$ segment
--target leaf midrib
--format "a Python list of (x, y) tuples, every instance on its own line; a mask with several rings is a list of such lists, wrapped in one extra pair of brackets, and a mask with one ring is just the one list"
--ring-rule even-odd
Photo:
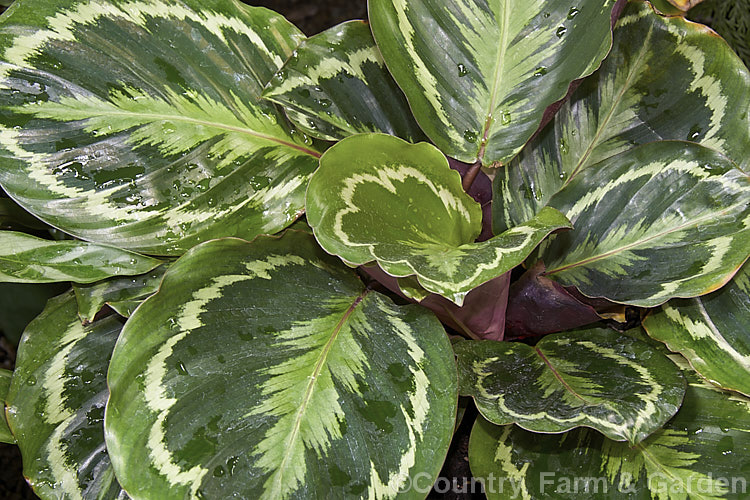
[(538, 356), (539, 356), (561, 385), (573, 395), (580, 400), (585, 404), (589, 406), (594, 406), (594, 403), (590, 402), (583, 397), (579, 394), (564, 380), (559, 372), (552, 364), (549, 360), (539, 348), (538, 346), (535, 346), (534, 349)]
[(98, 116), (120, 116), (146, 118), (152, 121), (175, 121), (194, 124), (244, 134), (291, 148), (316, 158), (320, 158), (321, 154), (313, 150), (298, 145), (291, 142), (268, 135), (260, 133), (252, 129), (243, 127), (239, 127), (226, 124), (179, 115), (141, 113), (129, 111), (108, 111), (106, 112), (97, 113)]
[[(659, 462), (647, 449), (641, 442), (635, 446), (641, 453), (646, 461), (650, 462), (653, 465), (665, 475), (677, 482), (684, 488), (686, 486), (684, 481), (670, 472), (670, 470), (664, 465)], [(700, 495), (688, 489), (683, 489), (683, 491), (691, 491), (690, 496), (697, 499), (710, 500), (710, 498)]]
[[(327, 360), (328, 355), (340, 332), (344, 325), (356, 308), (371, 290), (367, 288), (357, 296), (336, 325), (330, 337), (319, 356), (306, 388), (301, 405), (297, 413), (293, 427), (289, 435), (288, 443), (292, 443), (297, 439), (303, 417), (308, 405), (319, 376)], [(289, 444), (286, 448), (274, 482), (272, 499), (280, 495), (282, 480), (286, 465), (292, 454), (293, 447)]]

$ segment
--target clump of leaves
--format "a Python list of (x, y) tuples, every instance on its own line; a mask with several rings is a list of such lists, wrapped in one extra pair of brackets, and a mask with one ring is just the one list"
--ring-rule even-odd
[[(750, 73), (724, 41), (706, 27), (659, 13), (642, 1), (509, 2), (369, 0), (369, 22), (349, 21), (308, 38), (277, 13), (231, 0), (20, 0), (0, 18), (0, 184), (8, 196), (1, 205), (0, 280), (12, 283), (72, 283), (72, 289), (52, 299), (24, 331), (15, 372), (0, 374), (8, 430), (0, 427), (0, 439), (19, 443), (26, 477), (42, 498), (424, 498), (437, 478), (455, 429), (459, 395), (472, 397), (479, 411), (468, 448), (471, 466), (490, 498), (657, 497), (740, 498), (745, 494), (750, 428), (750, 276), (746, 264), (750, 246)], [(600, 321), (616, 324), (635, 318), (634, 328), (617, 332)]]

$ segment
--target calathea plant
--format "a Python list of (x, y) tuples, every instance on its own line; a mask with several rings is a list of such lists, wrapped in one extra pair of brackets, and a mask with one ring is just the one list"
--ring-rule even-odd
[[(15, 371), (0, 376), (8, 427), (0, 436), (22, 449), (25, 476), (42, 498), (424, 498), (437, 479), (457, 422), (458, 395), (471, 396), (478, 409), (468, 452), (473, 473), (493, 498), (744, 498), (750, 440), (750, 307), (747, 259), (750, 252), (750, 120), (750, 74), (724, 41), (704, 26), (660, 15), (645, 1), (369, 0), (369, 22), (350, 21), (308, 38), (277, 13), (231, 0), (18, 0), (0, 20), (0, 184), (5, 191), (0, 278), (17, 283), (72, 282), (72, 290), (52, 299), (23, 333)], [(635, 328), (621, 333), (597, 321), (623, 318), (636, 313)]]

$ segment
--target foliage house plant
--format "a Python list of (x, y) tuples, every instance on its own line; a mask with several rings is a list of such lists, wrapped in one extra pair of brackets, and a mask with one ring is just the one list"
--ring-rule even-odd
[(18, 0), (0, 17), (0, 281), (8, 283), (69, 283), (72, 288), (53, 298), (23, 332), (15, 372), (0, 372), (0, 392), (5, 404), (0, 439), (20, 446), (26, 478), (43, 499), (424, 498), (437, 480), (458, 421), (475, 417), (468, 450), (472, 473), (489, 498), (747, 498), (750, 475), (750, 272), (744, 264), (750, 253), (750, 73), (722, 38), (680, 14), (694, 1), (584, 0), (369, 0), (367, 21), (349, 21), (308, 38), (274, 11), (228, 0)]

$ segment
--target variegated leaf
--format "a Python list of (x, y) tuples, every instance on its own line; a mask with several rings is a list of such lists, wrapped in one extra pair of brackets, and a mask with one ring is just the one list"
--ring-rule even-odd
[(277, 13), (227, 0), (75, 0), (63, 3), (55, 0), (21, 0), (3, 19), (0, 35), (0, 155), (4, 162), (0, 184), (19, 203), (39, 218), (80, 238), (156, 254), (179, 254), (199, 242), (218, 236), (253, 237), (260, 233), (275, 233), (291, 223), (303, 211), (305, 187), (319, 156), (303, 133), (290, 128), (282, 112), (271, 103), (260, 100), (261, 90), (304, 36)]
[(78, 305), (79, 315), (84, 324), (92, 321), (96, 315), (106, 304), (125, 317), (129, 317), (134, 305), (138, 304), (156, 292), (169, 264), (163, 264), (148, 273), (136, 276), (123, 278), (114, 278), (91, 284), (85, 285), (74, 284), (73, 287)]
[(89, 283), (115, 276), (129, 276), (147, 272), (161, 264), (160, 260), (108, 246), (72, 240), (53, 241), (35, 237), (24, 233), (12, 231), (1, 231), (0, 236), (0, 281), (18, 283), (45, 283), (67, 281), (82, 283)]
[(312, 136), (330, 140), (337, 140), (353, 134), (367, 132), (383, 132), (415, 142), (425, 137), (412, 115), (405, 97), (389, 73), (375, 44), (368, 24), (362, 21), (348, 21), (303, 41), (283, 67), (277, 73), (263, 93), (263, 97), (282, 105), (291, 119), (304, 131)]
[(420, 126), (435, 144), (449, 156), (471, 164), (480, 159), (484, 165), (509, 161), (522, 147), (538, 127), (546, 107), (565, 96), (570, 82), (589, 74), (596, 69), (611, 47), (610, 17), (614, 2), (609, 0), (434, 0), (371, 0), (368, 4), (373, 33), (387, 66), (405, 93)]
[[(234, 239), (215, 240), (194, 248), (169, 269), (158, 292), (142, 304), (130, 318), (115, 349), (108, 377), (111, 393), (106, 415), (107, 443), (119, 480), (134, 499), (228, 498), (395, 498), (407, 478), (420, 475), (428, 485), (437, 476), (452, 436), (456, 407), (456, 377), (451, 346), (439, 322), (425, 309), (414, 306), (396, 307), (388, 298), (364, 287), (353, 272), (318, 247), (312, 235), (289, 230), (282, 238), (259, 237), (252, 243)], [(398, 498), (420, 498), (415, 491)]]
[(721, 391), (686, 372), (689, 383), (684, 402), (679, 412), (665, 427), (635, 446), (612, 441), (589, 429), (578, 429), (562, 435), (546, 436), (526, 431), (514, 426), (496, 426), (480, 417), (476, 421), (470, 438), (469, 457), (473, 476), (485, 479), (488, 500), (522, 499), (589, 500), (688, 500), (747, 499), (750, 489), (750, 400)]
[(84, 328), (78, 318), (75, 297), (71, 291), (49, 301), (44, 311), (27, 328), (19, 348), (17, 361), (8, 398), (8, 420), (22, 453), (25, 476), (41, 499), (63, 499), (70, 500), (127, 498), (114, 476), (104, 442), (104, 410), (108, 395), (106, 372), (111, 354), (123, 324), (113, 315)]
[(11, 382), (12, 372), (4, 369), (0, 369), (0, 443), (6, 443), (13, 444), (16, 442), (8, 426), (5, 411), (5, 403)]
[(558, 192), (567, 188), (581, 172), (637, 145), (660, 140), (689, 140), (720, 151), (747, 171), (750, 161), (750, 119), (748, 115), (750, 88), (750, 73), (728, 45), (708, 28), (679, 18), (664, 18), (655, 14), (647, 3), (636, 1), (630, 3), (617, 25), (612, 52), (594, 75), (584, 81), (557, 113), (554, 119), (505, 170), (499, 171), (494, 183), (493, 220), (495, 231), (501, 231), (531, 218)]
[(550, 200), (550, 205), (559, 209), (573, 222), (575, 229), (554, 238), (540, 255), (546, 266), (546, 275), (567, 286), (575, 286), (587, 297), (603, 297), (616, 302), (646, 307), (656, 306), (674, 297), (691, 297), (706, 294), (724, 285), (748, 257), (750, 245), (750, 178), (719, 153), (690, 142), (665, 141), (647, 144), (628, 151), (583, 171), (566, 188)]
[(665, 356), (646, 343), (610, 330), (600, 328), (548, 335), (533, 347), (520, 343), (485, 341), (466, 341), (453, 346), (457, 356), (460, 394), (473, 397), (482, 416), (497, 424), (513, 423), (534, 432), (558, 433), (582, 426), (594, 428), (613, 440), (638, 443), (659, 428), (677, 412), (685, 392), (685, 384), (678, 368)]
[(460, 305), (468, 292), (479, 285), (505, 273), (522, 262), (551, 231), (570, 227), (569, 223), (557, 210), (547, 209), (534, 219), (484, 242), (474, 243), (481, 230), (482, 208), (463, 191), (459, 174), (451, 169), (442, 153), (428, 143), (410, 144), (396, 137), (379, 134), (363, 134), (344, 139), (325, 153), (307, 191), (307, 219), (322, 247), (328, 252), (339, 256), (346, 262), (357, 265), (375, 261), (390, 275), (400, 277), (415, 275), (423, 289), (439, 294)]
[(664, 304), (660, 310), (651, 313), (643, 323), (650, 336), (665, 343), (672, 351), (679, 352), (686, 357), (696, 371), (711, 382), (726, 389), (736, 390), (750, 396), (750, 264), (746, 264), (728, 285), (711, 294), (691, 299), (677, 299)]

